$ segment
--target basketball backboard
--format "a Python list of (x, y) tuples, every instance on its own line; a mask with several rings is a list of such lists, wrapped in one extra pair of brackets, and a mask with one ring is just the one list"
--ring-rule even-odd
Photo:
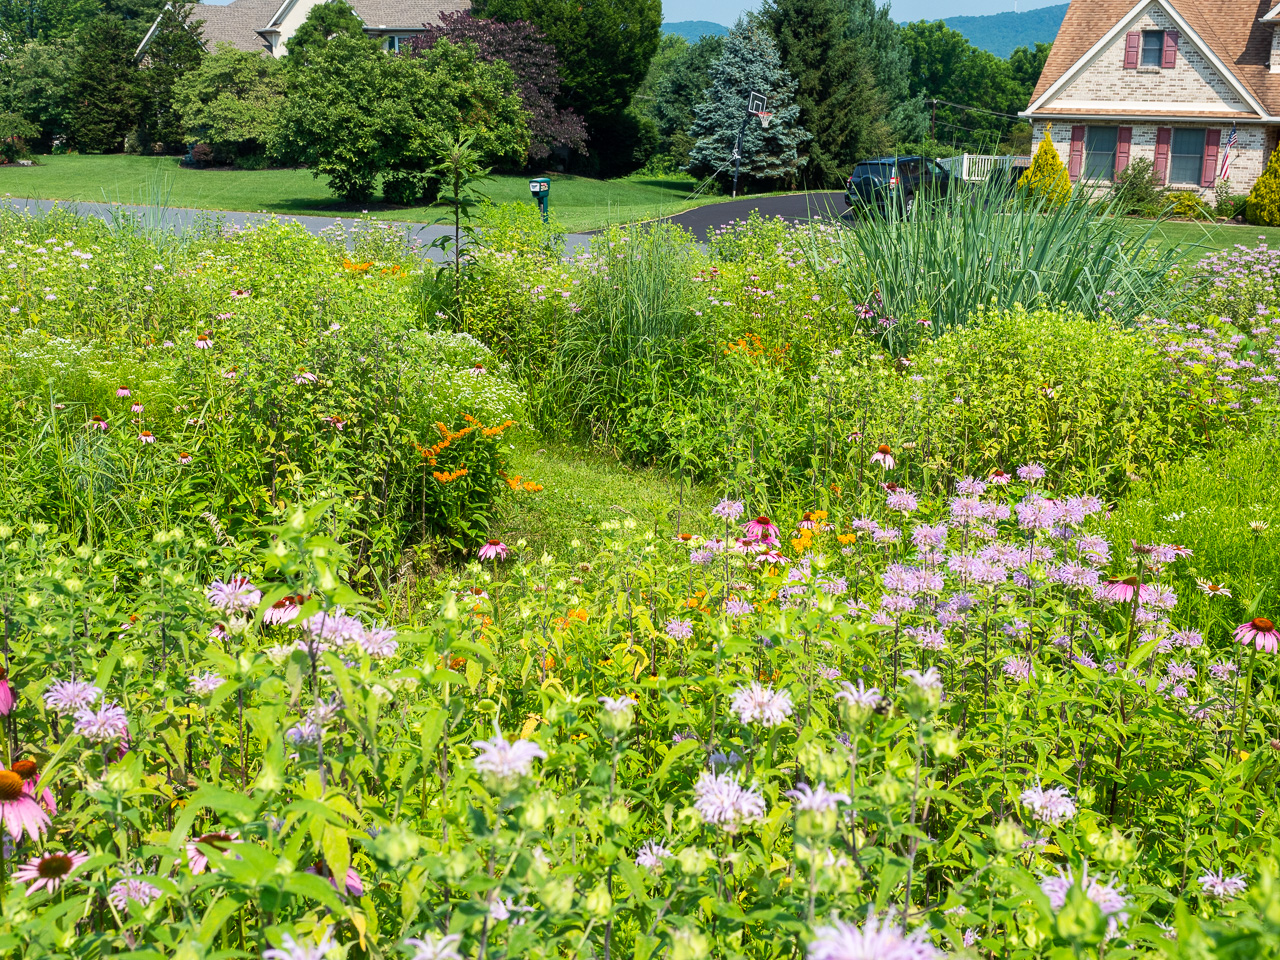
[(767, 97), (757, 92), (753, 91), (749, 93), (748, 102), (748, 112), (756, 114), (767, 110)]

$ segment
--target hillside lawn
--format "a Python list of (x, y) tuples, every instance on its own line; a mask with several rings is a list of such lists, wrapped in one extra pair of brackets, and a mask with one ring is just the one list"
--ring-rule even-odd
[[(367, 211), (378, 219), (429, 223), (446, 214), (446, 207), (390, 207), (376, 200), (363, 204), (346, 204), (331, 195), (324, 179), (316, 179), (306, 169), (274, 169), (261, 171), (199, 170), (180, 166), (178, 159), (113, 155), (62, 155), (38, 157), (36, 167), (0, 166), (0, 194), (16, 198), (136, 204), (225, 211), (263, 212), (286, 215), (351, 216)], [(671, 215), (708, 202), (708, 197), (687, 200), (697, 183), (686, 177), (601, 180), (551, 173), (550, 207), (553, 215), (569, 233), (593, 230), (612, 224)], [(516, 202), (533, 203), (528, 188), (529, 175), (500, 175), (479, 187), (479, 191), (496, 203)]]
[[(447, 215), (447, 207), (392, 207), (373, 201), (366, 204), (345, 204), (330, 195), (325, 182), (304, 169), (276, 169), (260, 171), (196, 170), (181, 166), (177, 159), (115, 155), (64, 155), (39, 157), (35, 167), (0, 166), (0, 194), (20, 199), (109, 202), (224, 211), (266, 212), (285, 215), (350, 216), (366, 212), (381, 220), (430, 223)], [(669, 216), (709, 203), (725, 202), (727, 197), (688, 198), (696, 184), (686, 177), (601, 180), (553, 173), (550, 205), (554, 218), (569, 232), (585, 232), (616, 224)], [(1207, 253), (1237, 244), (1253, 246), (1262, 238), (1269, 243), (1280, 242), (1280, 229), (1244, 225), (1169, 221), (1156, 228), (1163, 244), (1181, 248), (1183, 262), (1193, 262)], [(532, 203), (528, 189), (529, 175), (497, 175), (479, 190), (495, 203)], [(1144, 232), (1150, 224), (1135, 220), (1131, 229)]]

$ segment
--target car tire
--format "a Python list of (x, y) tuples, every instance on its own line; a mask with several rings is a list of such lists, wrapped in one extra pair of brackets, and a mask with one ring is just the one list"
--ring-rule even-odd
[(905, 197), (903, 211), (904, 219), (911, 219), (915, 206), (915, 194), (910, 194)]

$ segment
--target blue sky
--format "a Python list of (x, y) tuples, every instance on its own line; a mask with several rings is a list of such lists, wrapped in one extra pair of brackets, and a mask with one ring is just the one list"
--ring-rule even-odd
[[(1014, 11), (1016, 0), (950, 0), (943, 2), (936, 0), (892, 0), (892, 14), (897, 21), (912, 21), (922, 19), (937, 19), (959, 15), (978, 15)], [(740, 13), (760, 7), (760, 1), (748, 2), (744, 0), (663, 0), (664, 21), (705, 20), (731, 25)], [(1017, 0), (1017, 9), (1021, 11), (1060, 3), (1066, 0)]]

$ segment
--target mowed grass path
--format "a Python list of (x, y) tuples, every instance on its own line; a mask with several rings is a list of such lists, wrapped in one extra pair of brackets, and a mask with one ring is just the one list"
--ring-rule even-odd
[[(306, 169), (277, 169), (260, 171), (196, 170), (181, 166), (177, 159), (117, 155), (41, 156), (36, 167), (0, 166), (0, 194), (22, 199), (110, 202), (225, 211), (265, 212), (278, 214), (352, 216), (365, 210), (379, 219), (429, 223), (446, 214), (445, 207), (389, 207), (378, 202), (348, 205), (330, 195), (324, 179), (316, 179)], [(687, 200), (695, 185), (686, 178), (599, 180), (551, 173), (550, 207), (555, 217), (570, 233), (598, 229), (607, 225), (670, 215), (707, 202), (707, 198)], [(480, 191), (496, 203), (532, 202), (528, 187), (529, 176), (501, 175), (480, 186)]]

